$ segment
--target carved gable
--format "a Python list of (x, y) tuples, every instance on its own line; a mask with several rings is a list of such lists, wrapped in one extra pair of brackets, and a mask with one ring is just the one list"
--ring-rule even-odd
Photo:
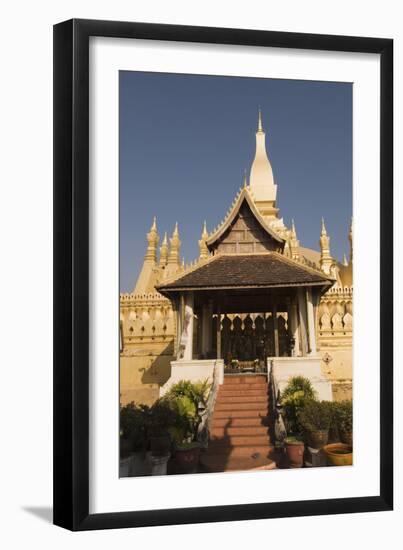
[(244, 201), (233, 221), (222, 235), (213, 243), (209, 246), (210, 250), (219, 253), (231, 254), (250, 253), (257, 253), (271, 251), (282, 252), (283, 245), (274, 239), (261, 225), (254, 215), (246, 201)]

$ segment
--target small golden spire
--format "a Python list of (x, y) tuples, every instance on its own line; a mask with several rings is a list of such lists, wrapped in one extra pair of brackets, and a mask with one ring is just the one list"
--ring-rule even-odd
[(327, 235), (327, 232), (324, 219), (322, 216), (321, 232), (321, 235)]
[(206, 224), (206, 220), (205, 220), (203, 225), (202, 238), (207, 239), (208, 237), (208, 233)]

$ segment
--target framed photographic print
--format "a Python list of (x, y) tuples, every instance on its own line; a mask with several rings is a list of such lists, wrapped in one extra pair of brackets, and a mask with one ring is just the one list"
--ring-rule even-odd
[(73, 19), (54, 26), (54, 523), (68, 529), (80, 530), (391, 510), (393, 479), (393, 353), (393, 227), (392, 108), (393, 42), (389, 39), (332, 36)]

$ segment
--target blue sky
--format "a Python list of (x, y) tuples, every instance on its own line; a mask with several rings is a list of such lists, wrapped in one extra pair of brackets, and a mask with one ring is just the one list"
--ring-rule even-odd
[(331, 253), (340, 260), (349, 249), (347, 236), (352, 212), (352, 84), (253, 78), (166, 74), (122, 71), (120, 77), (120, 284), (122, 293), (132, 291), (141, 267), (146, 248), (146, 234), (155, 215), (161, 240), (165, 231), (170, 235), (177, 220), (182, 243), (181, 254), (188, 261), (198, 257), (198, 243), (205, 218), (209, 231), (221, 221), (242, 184), (244, 170), (249, 170), (254, 156), (258, 106), (262, 109), (263, 123), (266, 134), (266, 146), (278, 187), (277, 205), (286, 224), (294, 218), (301, 245), (317, 249), (322, 215), (331, 238)]

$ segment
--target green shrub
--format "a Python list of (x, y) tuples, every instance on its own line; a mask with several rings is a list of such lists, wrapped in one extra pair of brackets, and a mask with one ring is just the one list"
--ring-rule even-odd
[(146, 430), (147, 426), (146, 419), (148, 407), (144, 405), (137, 405), (133, 402), (120, 407), (120, 434), (121, 438), (127, 441), (131, 450), (140, 450), (144, 448), (146, 444), (147, 435)]
[(331, 409), (328, 402), (326, 401), (306, 400), (297, 414), (299, 424), (304, 432), (312, 432), (321, 430), (325, 431), (329, 430), (332, 418)]
[(170, 430), (171, 435), (176, 444), (194, 441), (197, 439), (199, 425), (201, 421), (201, 416), (200, 412), (205, 409), (207, 405), (207, 401), (211, 385), (207, 380), (193, 383), (187, 380), (183, 380), (172, 386), (163, 399), (174, 412), (176, 416), (176, 422), (172, 426)]
[(345, 401), (333, 402), (332, 405), (332, 425), (337, 429), (339, 434), (344, 433), (346, 434), (352, 432), (353, 428), (353, 413), (352, 400), (343, 400)]
[(307, 400), (316, 400), (316, 392), (312, 386), (311, 382), (306, 378), (301, 376), (297, 376), (290, 379), (287, 385), (281, 395), (281, 403), (284, 408), (284, 416), (287, 432), (288, 433), (294, 435), (301, 434), (302, 428), (299, 422), (298, 417), (299, 412)]

